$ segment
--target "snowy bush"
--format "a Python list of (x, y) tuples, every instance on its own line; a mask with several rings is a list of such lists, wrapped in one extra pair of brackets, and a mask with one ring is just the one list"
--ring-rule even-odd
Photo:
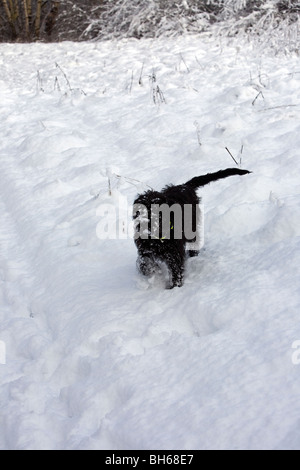
[(200, 32), (207, 28), (211, 22), (216, 21), (218, 16), (223, 8), (220, 1), (216, 0), (205, 0), (201, 1), (193, 0), (182, 0), (179, 2), (175, 2), (168, 0), (106, 0), (104, 11), (99, 19), (94, 21), (86, 30), (85, 35), (93, 36), (93, 33), (96, 28), (99, 37), (103, 38), (128, 37), (155, 37), (164, 35), (173, 36), (187, 32)]
[(103, 10), (100, 16), (93, 19), (81, 37), (93, 38), (148, 37), (169, 36), (206, 31), (213, 25), (218, 27), (213, 29), (220, 34), (225, 32), (230, 35), (243, 31), (261, 33), (267, 27), (277, 28), (283, 22), (287, 21), (288, 25), (298, 21), (300, 2), (295, 2), (288, 0), (202, 0), (181, 0), (177, 2), (170, 0), (105, 0)]
[[(56, 27), (53, 32), (54, 39), (58, 41), (65, 40), (70, 40), (74, 41), (91, 39), (97, 36), (99, 27), (101, 23), (100, 19), (103, 11), (103, 5), (106, 0), (65, 0), (60, 6), (60, 13), (57, 19)], [(93, 32), (93, 36), (87, 33), (92, 26)]]
[(167, 37), (206, 32), (213, 35), (230, 37), (242, 34), (255, 39), (262, 43), (280, 50), (298, 51), (300, 1), (284, 0), (179, 0), (175, 2), (170, 0), (60, 0), (0, 0), (0, 40), (26, 40), (39, 39), (56, 41), (71, 40), (75, 41), (132, 38), (146, 38)]
[(165, 36), (176, 36), (189, 33), (200, 33), (204, 31), (219, 36), (235, 36), (239, 34), (246, 35), (279, 50), (292, 50), (298, 52), (300, 2), (287, 0), (182, 0), (175, 2), (171, 0), (104, 0), (100, 16), (95, 15), (81, 36), (81, 39), (106, 39), (130, 37), (140, 38), (144, 37), (151, 38)]

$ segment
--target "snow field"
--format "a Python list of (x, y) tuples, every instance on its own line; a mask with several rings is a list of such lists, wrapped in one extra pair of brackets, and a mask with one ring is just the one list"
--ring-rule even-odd
[[(216, 40), (191, 38), (75, 44), (0, 45), (0, 115), (0, 205), (1, 215), (0, 238), (0, 340), (6, 344), (6, 364), (1, 364), (0, 449), (252, 449), (299, 448), (299, 368), (292, 361), (292, 342), (300, 339), (299, 312), (300, 215), (299, 204), (300, 58), (259, 55), (249, 44), (239, 43), (226, 46)], [(186, 182), (190, 177), (235, 165), (225, 147), (253, 174), (217, 182), (199, 191), (205, 207), (205, 246), (198, 258), (188, 260), (184, 287), (166, 291), (158, 280), (150, 284), (139, 278), (135, 268), (136, 253), (132, 240), (102, 240), (97, 237), (98, 211), (103, 203), (117, 204), (119, 194), (131, 203), (139, 190)], [(110, 197), (107, 172), (112, 173)]]

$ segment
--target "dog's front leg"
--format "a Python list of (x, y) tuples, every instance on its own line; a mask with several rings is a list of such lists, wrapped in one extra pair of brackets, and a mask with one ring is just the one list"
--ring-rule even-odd
[(168, 289), (172, 289), (175, 287), (182, 287), (183, 283), (183, 271), (179, 273), (175, 273), (177, 274), (175, 276), (173, 272), (170, 277), (170, 281), (166, 288)]
[(157, 264), (154, 261), (150, 256), (139, 256), (137, 260), (137, 267), (140, 273), (148, 277), (152, 276), (155, 272), (157, 268)]
[(172, 259), (166, 264), (168, 265), (169, 275), (169, 284), (167, 285), (167, 289), (172, 289), (175, 287), (180, 287), (183, 285), (184, 269), (184, 264), (182, 260), (181, 259), (179, 263), (179, 260)]

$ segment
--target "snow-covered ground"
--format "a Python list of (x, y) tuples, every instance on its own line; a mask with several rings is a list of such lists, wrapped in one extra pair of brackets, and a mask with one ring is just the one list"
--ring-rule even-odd
[[(244, 43), (225, 45), (216, 40), (197, 37), (175, 39), (72, 44), (0, 45), (0, 212), (0, 340), (2, 355), (0, 366), (0, 449), (300, 449), (300, 367), (299, 363), (300, 317), (300, 59), (296, 56), (273, 57)], [(169, 183), (182, 183), (196, 175), (236, 166), (225, 147), (251, 175), (224, 179), (200, 190), (205, 210), (205, 245), (199, 257), (188, 260), (184, 287), (167, 291), (159, 282), (147, 283), (135, 271), (136, 250), (131, 238), (99, 239), (99, 223), (104, 222), (100, 211), (104, 204), (118, 209), (120, 199), (131, 204), (138, 191), (149, 186), (158, 189)]]

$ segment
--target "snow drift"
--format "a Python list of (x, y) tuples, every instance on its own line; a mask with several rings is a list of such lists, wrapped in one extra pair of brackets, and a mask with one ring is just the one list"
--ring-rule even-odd
[[(0, 45), (0, 119), (0, 203), (1, 216), (0, 237), (0, 341), (6, 345), (6, 364), (0, 364), (0, 449), (300, 449), (299, 364), (294, 360), (300, 335), (299, 312), (300, 216), (299, 171), (300, 123), (300, 65), (298, 56), (278, 57), (257, 54), (250, 44), (235, 42), (228, 46), (216, 40), (193, 36), (177, 39), (110, 42), (90, 44)], [(132, 202), (138, 191), (149, 186), (159, 189), (167, 183), (181, 183), (194, 176), (234, 165), (226, 146), (240, 165), (254, 172), (246, 178), (236, 177), (218, 182), (200, 191), (205, 209), (205, 245), (199, 257), (188, 261), (185, 286), (166, 292), (159, 283), (148, 284), (137, 275), (135, 267), (136, 253), (132, 239), (103, 240), (96, 237), (101, 204), (119, 205), (120, 197)], [(165, 100), (153, 100), (158, 86)]]

